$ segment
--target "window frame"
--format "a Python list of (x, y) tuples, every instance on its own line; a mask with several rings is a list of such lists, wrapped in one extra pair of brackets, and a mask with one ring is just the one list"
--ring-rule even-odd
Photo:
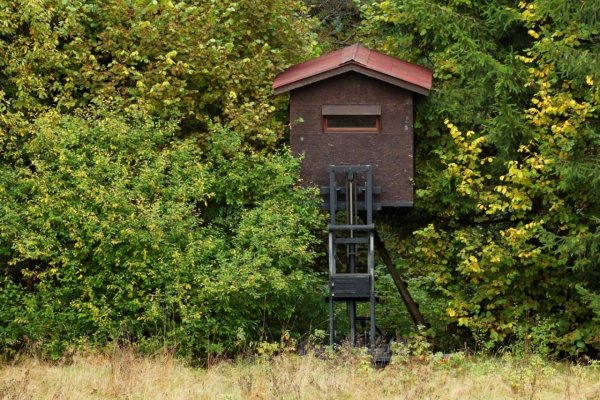
[[(326, 133), (379, 133), (381, 130), (381, 119), (379, 115), (373, 115), (375, 118), (375, 127), (329, 127), (328, 122), (328, 117), (336, 117), (341, 115), (323, 115), (323, 132)], [(347, 116), (358, 116), (353, 114)], [(370, 114), (366, 116), (371, 116)]]
[[(322, 133), (381, 133), (381, 105), (353, 104), (342, 104), (340, 105), (322, 105)], [(375, 117), (375, 127), (330, 127), (328, 124), (328, 118), (333, 116), (370, 116)]]

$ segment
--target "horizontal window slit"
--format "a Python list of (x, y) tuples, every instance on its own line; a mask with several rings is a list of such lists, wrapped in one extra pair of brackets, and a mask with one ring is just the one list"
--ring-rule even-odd
[(380, 115), (327, 115), (323, 117), (323, 126), (325, 132), (380, 132)]

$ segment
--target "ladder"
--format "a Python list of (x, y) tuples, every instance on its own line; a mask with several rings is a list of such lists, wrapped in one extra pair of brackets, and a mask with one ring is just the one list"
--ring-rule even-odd
[[(365, 321), (366, 317), (356, 317), (357, 302), (369, 302), (369, 328), (368, 343), (371, 350), (375, 349), (375, 337), (376, 333), (375, 314), (376, 293), (374, 288), (375, 278), (375, 227), (373, 221), (373, 210), (381, 208), (380, 204), (374, 203), (373, 195), (382, 192), (380, 188), (373, 187), (372, 169), (370, 165), (330, 165), (329, 170), (329, 187), (321, 187), (321, 193), (327, 196), (330, 219), (328, 227), (329, 285), (328, 301), (329, 305), (329, 328), (330, 346), (335, 344), (335, 323), (334, 302), (346, 302), (348, 311), (350, 330), (350, 344), (354, 347), (357, 343), (356, 320)], [(358, 218), (360, 212), (362, 219)]]

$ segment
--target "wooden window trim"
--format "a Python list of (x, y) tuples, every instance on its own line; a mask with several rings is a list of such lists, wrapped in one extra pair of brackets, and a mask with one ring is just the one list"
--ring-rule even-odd
[(381, 119), (380, 115), (374, 115), (376, 119), (376, 126), (371, 128), (367, 127), (328, 127), (328, 115), (323, 115), (323, 132), (326, 133), (379, 133), (381, 130)]
[(337, 104), (333, 105), (327, 104), (322, 106), (322, 115), (381, 115), (381, 105), (357, 104)]

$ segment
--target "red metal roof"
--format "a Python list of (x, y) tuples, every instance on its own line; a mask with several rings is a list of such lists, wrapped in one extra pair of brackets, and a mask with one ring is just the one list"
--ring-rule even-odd
[(355, 71), (406, 89), (419, 93), (427, 95), (432, 85), (432, 71), (424, 67), (401, 60), (367, 48), (359, 44), (355, 44), (294, 66), (279, 74), (275, 79), (272, 86), (277, 94), (301, 87), (334, 76), (351, 71)]

